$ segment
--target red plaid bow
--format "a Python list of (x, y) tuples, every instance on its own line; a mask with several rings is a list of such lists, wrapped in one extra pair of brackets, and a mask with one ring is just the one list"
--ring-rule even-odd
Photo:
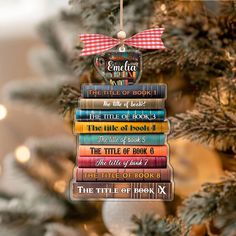
[[(96, 34), (81, 34), (80, 36), (80, 40), (85, 44), (84, 48), (81, 53), (81, 56), (85, 56), (94, 54), (98, 54), (102, 52), (106, 51), (120, 44), (121, 43), (120, 39), (117, 39), (109, 37), (104, 35)], [(157, 29), (152, 29), (146, 30), (131, 37), (132, 38), (124, 39), (124, 44), (135, 47), (146, 49), (165, 49), (165, 47), (161, 39), (162, 34), (164, 30), (164, 28), (155, 28)]]

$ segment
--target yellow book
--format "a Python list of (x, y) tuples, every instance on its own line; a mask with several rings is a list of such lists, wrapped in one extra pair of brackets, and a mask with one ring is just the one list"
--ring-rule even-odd
[(170, 130), (169, 129), (168, 121), (160, 122), (84, 122), (76, 121), (74, 127), (74, 132), (75, 134), (82, 133), (166, 133)]

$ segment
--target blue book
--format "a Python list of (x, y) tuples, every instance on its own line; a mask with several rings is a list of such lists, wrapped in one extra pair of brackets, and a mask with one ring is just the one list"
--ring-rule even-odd
[(77, 136), (77, 140), (79, 145), (164, 145), (166, 140), (166, 135), (162, 134), (110, 134), (92, 134), (94, 135), (86, 134), (81, 134)]
[(122, 85), (114, 85), (116, 86), (108, 85), (82, 85), (81, 89), (81, 93), (82, 97), (87, 98), (166, 98), (167, 91), (167, 88), (165, 84), (138, 84), (134, 85), (130, 85), (128, 86)]
[(145, 122), (150, 121), (154, 122), (155, 121), (164, 121), (165, 117), (165, 111), (164, 109), (158, 110), (84, 110), (76, 109), (75, 114), (75, 119), (78, 121), (143, 121)]

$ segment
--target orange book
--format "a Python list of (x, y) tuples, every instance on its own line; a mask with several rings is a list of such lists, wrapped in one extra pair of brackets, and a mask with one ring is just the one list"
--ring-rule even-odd
[(82, 133), (166, 133), (170, 130), (169, 129), (168, 121), (160, 122), (103, 122), (84, 122), (76, 121), (74, 127), (74, 132), (75, 134)]
[(85, 156), (87, 157), (91, 156), (102, 157), (107, 157), (105, 156), (114, 157), (129, 156), (136, 157), (134, 156), (144, 157), (153, 156), (151, 157), (158, 156), (167, 156), (168, 154), (168, 149), (167, 145), (159, 146), (113, 146), (108, 145), (104, 146), (96, 145), (79, 145), (78, 148), (78, 153), (79, 157)]

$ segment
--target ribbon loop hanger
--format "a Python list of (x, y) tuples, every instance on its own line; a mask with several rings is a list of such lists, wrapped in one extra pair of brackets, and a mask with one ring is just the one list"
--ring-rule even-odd
[(126, 39), (126, 34), (124, 30), (123, 17), (123, 0), (120, 0), (120, 30), (117, 35), (117, 39), (107, 36), (99, 34), (80, 34), (80, 40), (84, 43), (84, 47), (80, 55), (85, 56), (102, 53), (113, 48), (118, 45), (121, 45), (120, 51), (124, 51), (125, 49), (124, 45), (126, 45), (138, 48), (147, 49), (166, 49), (161, 39), (162, 34), (165, 28), (157, 28), (146, 30), (142, 32), (138, 33), (130, 38)]
[[(120, 44), (120, 39), (111, 38), (111, 37), (99, 34), (81, 34), (80, 36), (80, 40), (84, 43), (84, 47), (80, 55), (82, 56), (86, 56), (96, 54), (98, 54), (111, 49)], [(123, 40), (123, 43), (129, 46), (145, 49), (165, 49), (165, 47), (161, 39), (162, 34), (164, 30), (164, 28), (154, 28), (156, 29), (151, 29), (138, 33), (130, 38), (126, 39)]]

